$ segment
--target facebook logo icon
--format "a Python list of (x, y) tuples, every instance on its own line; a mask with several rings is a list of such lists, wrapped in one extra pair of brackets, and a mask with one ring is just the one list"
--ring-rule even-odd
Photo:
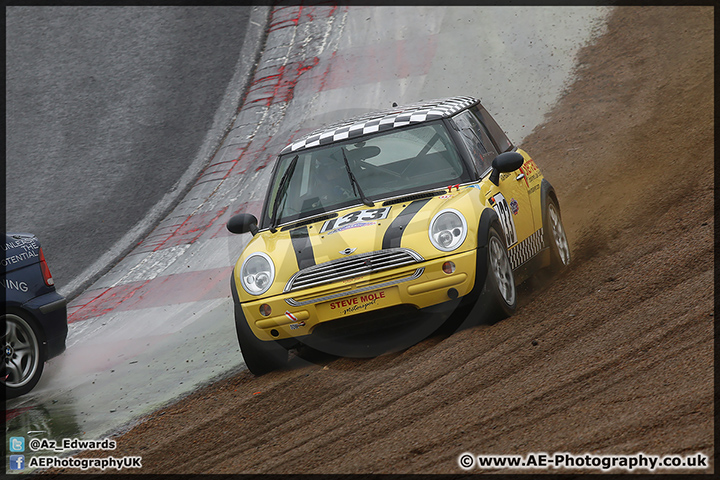
[(25, 467), (25, 459), (24, 455), (11, 455), (10, 458), (10, 469), (13, 470), (23, 470)]

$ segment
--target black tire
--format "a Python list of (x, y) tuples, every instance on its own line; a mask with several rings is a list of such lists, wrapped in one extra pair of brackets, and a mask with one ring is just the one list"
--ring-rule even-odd
[(14, 311), (6, 311), (3, 315), (3, 321), (5, 325), (5, 360), (2, 366), (1, 378), (4, 385), (6, 398), (15, 398), (31, 391), (37, 384), (42, 374), (46, 357), (44, 350), (42, 333), (34, 319), (26, 314)]
[(488, 239), (486, 251), (487, 259), (486, 279), (479, 301), (482, 306), (482, 320), (486, 323), (494, 323), (510, 316), (515, 312), (517, 301), (517, 295), (512, 268), (507, 252), (504, 236), (499, 233), (496, 226), (491, 226), (488, 231)]
[(243, 313), (241, 305), (235, 303), (235, 321), (238, 340), (244, 361), (250, 372), (257, 376), (262, 375), (274, 370), (280, 369), (286, 366), (288, 361), (288, 351), (275, 341), (263, 341), (258, 339), (252, 332)]
[[(447, 331), (460, 330), (482, 324), (492, 324), (512, 315), (516, 309), (517, 299), (517, 293), (514, 283), (514, 278), (505, 246), (504, 235), (499, 234), (501, 228), (496, 221), (486, 228), (487, 242), (479, 241), (478, 255), (477, 259), (475, 284), (472, 291), (464, 297), (462, 302), (444, 327)], [(504, 258), (508, 269), (503, 284), (507, 286), (511, 286), (513, 294), (510, 302), (506, 301), (500, 287), (500, 281), (497, 272), (493, 271), (493, 265)], [(501, 255), (501, 259), (496, 259), (492, 256), (498, 254), (498, 250)], [(491, 245), (502, 248), (491, 249)], [(481, 224), (480, 233), (484, 229)]]
[(552, 198), (548, 198), (546, 203), (545, 220), (545, 241), (550, 249), (550, 263), (549, 270), (555, 274), (568, 266), (571, 260), (570, 248), (560, 214), (560, 210), (558, 205)]

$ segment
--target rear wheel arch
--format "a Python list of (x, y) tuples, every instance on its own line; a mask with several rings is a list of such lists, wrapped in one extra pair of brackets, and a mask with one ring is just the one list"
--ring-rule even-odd
[[(564, 231), (562, 224), (560, 206), (555, 190), (547, 180), (543, 179), (541, 185), (542, 217), (544, 244), (550, 251), (550, 270), (556, 272), (560, 271), (570, 263), (571, 259), (570, 249)], [(550, 205), (553, 205), (562, 231), (562, 235), (566, 254), (566, 261), (562, 261), (560, 252), (558, 250), (557, 240), (553, 232), (553, 227), (549, 214)]]
[(554, 188), (547, 179), (543, 178), (541, 182), (541, 204), (542, 224), (544, 229), (547, 229), (547, 217), (546, 219), (547, 205), (548, 201), (553, 201), (559, 209), (560, 205)]

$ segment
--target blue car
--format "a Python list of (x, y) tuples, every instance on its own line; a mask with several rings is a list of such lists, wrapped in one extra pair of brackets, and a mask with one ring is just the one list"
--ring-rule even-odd
[(33, 389), (41, 377), (45, 361), (61, 354), (65, 349), (68, 329), (67, 320), (67, 301), (56, 291), (53, 280), (38, 239), (32, 234), (6, 234), (6, 241), (4, 247), (4, 257), (1, 261), (0, 282), (4, 289), (3, 310), (5, 357), (0, 376), (4, 385), (6, 398), (13, 398), (27, 393)]

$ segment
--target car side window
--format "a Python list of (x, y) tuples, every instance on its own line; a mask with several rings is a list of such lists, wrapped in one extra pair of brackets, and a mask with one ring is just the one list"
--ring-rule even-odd
[(475, 115), (472, 114), (470, 110), (466, 110), (452, 118), (460, 133), (460, 136), (471, 155), (477, 169), (479, 175), (484, 175), (491, 167), (492, 160), (497, 156), (496, 149), (491, 140), (487, 131)]
[(481, 123), (485, 126), (496, 146), (498, 153), (508, 152), (512, 150), (513, 146), (508, 137), (482, 105), (476, 105), (470, 109), (479, 119)]

